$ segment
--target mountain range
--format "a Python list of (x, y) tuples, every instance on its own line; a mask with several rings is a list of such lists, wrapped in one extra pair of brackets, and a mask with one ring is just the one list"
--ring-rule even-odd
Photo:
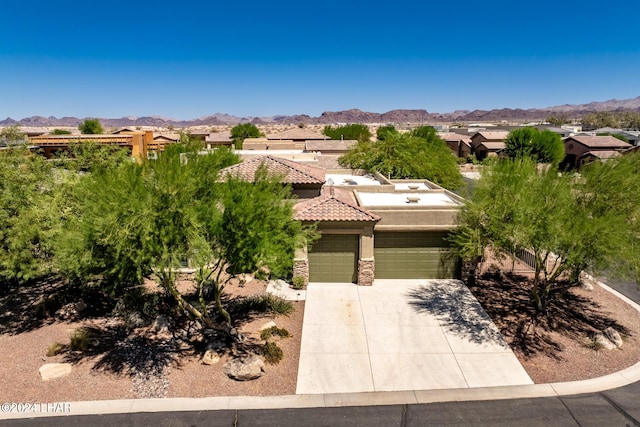
[[(432, 113), (422, 109), (415, 110), (401, 109), (393, 110), (383, 113), (368, 112), (357, 109), (333, 112), (325, 112), (316, 118), (306, 115), (282, 115), (267, 117), (239, 117), (223, 113), (219, 113), (190, 120), (179, 121), (173, 119), (155, 116), (111, 118), (99, 118), (102, 124), (108, 127), (119, 127), (130, 126), (183, 127), (227, 125), (249, 122), (256, 124), (301, 124), (372, 123), (423, 123), (499, 121), (525, 121), (542, 120), (553, 114), (564, 114), (571, 118), (578, 118), (585, 114), (604, 111), (615, 112), (627, 111), (640, 112), (640, 96), (633, 98), (621, 100), (614, 99), (606, 101), (575, 105), (563, 105), (538, 109), (517, 109), (507, 108), (487, 110), (459, 110), (447, 113)], [(34, 116), (17, 120), (10, 118), (0, 121), (0, 126), (16, 125), (39, 127), (76, 127), (83, 119), (75, 117), (53, 117)]]

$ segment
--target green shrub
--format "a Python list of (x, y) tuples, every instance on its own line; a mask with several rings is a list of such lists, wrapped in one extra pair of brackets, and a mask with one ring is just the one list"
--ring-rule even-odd
[(291, 336), (288, 330), (287, 330), (283, 328), (279, 328), (276, 326), (272, 326), (272, 327), (265, 329), (261, 331), (260, 336), (262, 340), (268, 341), (269, 338), (276, 336), (283, 338), (289, 337)]
[(292, 279), (292, 288), (298, 290), (304, 289), (306, 282), (305, 278), (302, 276), (294, 276)]
[(283, 357), (283, 352), (281, 348), (275, 343), (271, 342), (267, 342), (261, 349), (261, 352), (264, 357), (266, 362), (273, 365), (278, 363)]
[(263, 281), (268, 280), (269, 276), (269, 272), (264, 269), (260, 268), (262, 269), (257, 270), (254, 275), (255, 279)]
[(236, 316), (246, 315), (252, 312), (267, 313), (271, 313), (281, 315), (287, 315), (294, 311), (294, 308), (293, 304), (279, 297), (269, 294), (260, 294), (246, 297), (239, 301), (233, 306), (232, 310)]

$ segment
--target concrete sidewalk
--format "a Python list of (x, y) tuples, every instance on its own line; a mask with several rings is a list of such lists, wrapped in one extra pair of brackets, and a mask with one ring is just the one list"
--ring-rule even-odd
[(532, 384), (531, 380), (496, 328), (475, 298), (459, 280), (376, 280), (372, 287), (360, 287), (352, 284), (312, 283), (308, 286), (296, 394), (339, 393), (466, 388)]

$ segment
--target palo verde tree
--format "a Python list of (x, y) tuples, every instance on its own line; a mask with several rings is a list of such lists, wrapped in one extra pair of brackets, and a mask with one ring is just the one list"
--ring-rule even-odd
[(525, 157), (531, 157), (539, 163), (546, 163), (559, 164), (563, 159), (565, 154), (564, 145), (559, 134), (549, 130), (540, 131), (539, 129), (532, 127), (523, 127), (510, 132), (505, 141), (505, 152), (510, 158)]
[(78, 127), (78, 128), (82, 134), (103, 134), (104, 132), (103, 128), (99, 120), (90, 118), (84, 120)]
[(0, 144), (5, 145), (14, 145), (24, 143), (26, 142), (26, 136), (20, 129), (20, 125), (14, 125), (3, 128), (0, 132)]
[[(531, 289), (532, 300), (538, 313), (545, 314), (550, 300), (568, 288), (579, 284), (581, 271), (595, 272), (603, 268), (631, 271), (637, 266), (640, 238), (637, 218), (640, 218), (640, 198), (637, 184), (633, 178), (640, 169), (640, 158), (635, 155), (585, 168), (580, 178), (570, 174), (560, 174), (552, 167), (540, 169), (532, 158), (526, 157), (500, 160), (484, 168), (480, 181), (460, 214), (460, 225), (454, 233), (453, 242), (464, 260), (478, 262), (487, 247), (504, 254), (514, 255), (525, 249), (534, 255), (534, 277)], [(628, 187), (628, 192), (619, 190)]]
[(411, 134), (387, 133), (384, 140), (360, 142), (350, 151), (339, 159), (340, 164), (347, 167), (376, 171), (392, 179), (427, 179), (448, 189), (456, 189), (462, 187), (462, 178), (457, 166), (456, 159), (444, 141), (439, 138), (433, 127), (419, 136), (412, 136)]
[(234, 126), (231, 130), (231, 138), (233, 141), (236, 149), (242, 149), (242, 144), (246, 138), (255, 138), (259, 137), (263, 135), (260, 131), (254, 124), (250, 123), (245, 123)]
[(14, 147), (0, 151), (0, 282), (11, 283), (22, 283), (39, 277), (50, 272), (52, 268), (52, 254), (51, 239), (59, 224), (60, 213), (55, 209), (54, 196), (55, 188), (51, 165), (41, 156), (33, 154), (25, 147)]
[[(131, 162), (93, 172), (78, 185), (77, 198), (84, 201), (77, 220), (68, 227), (68, 235), (62, 244), (67, 274), (79, 277), (97, 277), (113, 294), (122, 294), (126, 288), (139, 285), (145, 277), (156, 276), (160, 285), (184, 313), (210, 328), (230, 330), (232, 320), (222, 304), (221, 297), (225, 284), (234, 274), (255, 272), (259, 268), (267, 269), (275, 274), (291, 266), (294, 248), (304, 237), (302, 226), (293, 220), (291, 203), (283, 200), (285, 196), (283, 186), (265, 174), (251, 184), (218, 175), (221, 169), (239, 160), (230, 150), (220, 149), (205, 155), (199, 155), (196, 149), (178, 144), (168, 147), (155, 159), (139, 164)], [(186, 259), (197, 271), (197, 302), (185, 298), (176, 288), (177, 270)], [(224, 320), (221, 327), (216, 321), (217, 314)], [(213, 312), (208, 304), (212, 302), (218, 307)], [(213, 301), (206, 299), (212, 289)]]

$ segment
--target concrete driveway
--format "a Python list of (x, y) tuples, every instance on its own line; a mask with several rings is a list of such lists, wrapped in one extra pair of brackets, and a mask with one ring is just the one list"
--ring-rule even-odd
[(456, 280), (376, 280), (372, 287), (360, 287), (353, 284), (310, 283), (307, 290), (296, 394), (338, 393), (483, 387), (526, 384), (533, 383), (475, 298), (461, 282)]

